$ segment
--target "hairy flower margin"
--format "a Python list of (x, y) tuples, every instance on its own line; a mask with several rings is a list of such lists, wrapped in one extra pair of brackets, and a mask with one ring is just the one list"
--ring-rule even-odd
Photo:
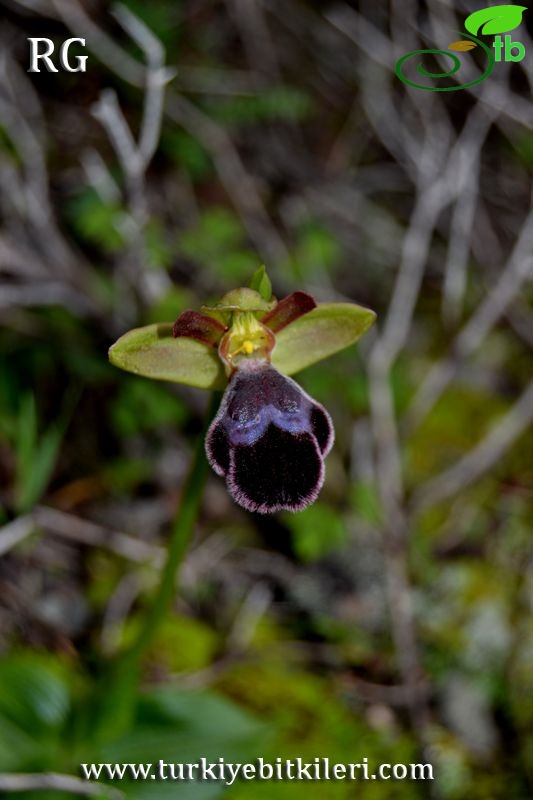
[(229, 292), (215, 305), (184, 311), (174, 323), (151, 325), (129, 331), (110, 348), (109, 359), (115, 366), (146, 377), (177, 382), (205, 389), (225, 390), (219, 409), (209, 428), (206, 438), (206, 454), (212, 469), (226, 480), (228, 490), (235, 501), (250, 512), (269, 513), (280, 510), (301, 511), (316, 500), (324, 481), (324, 459), (332, 448), (334, 433), (331, 418), (323, 406), (310, 397), (290, 376), (354, 343), (375, 321), (375, 313), (352, 303), (317, 303), (305, 292), (298, 291), (278, 301), (272, 296), (271, 285), (263, 266), (253, 276), (250, 288), (240, 288)]

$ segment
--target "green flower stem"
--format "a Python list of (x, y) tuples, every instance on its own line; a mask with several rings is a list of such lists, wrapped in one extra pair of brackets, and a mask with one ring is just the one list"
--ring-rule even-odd
[(174, 522), (168, 546), (167, 556), (157, 591), (142, 620), (138, 635), (131, 647), (123, 653), (112, 667), (102, 694), (102, 706), (98, 721), (102, 731), (108, 736), (117, 734), (128, 728), (133, 716), (141, 674), (143, 658), (150, 648), (175, 596), (177, 577), (194, 530), (201, 504), (208, 468), (204, 447), (205, 434), (212, 418), (216, 412), (220, 401), (220, 393), (213, 393), (202, 431), (198, 438), (191, 467), (183, 487), (181, 500)]

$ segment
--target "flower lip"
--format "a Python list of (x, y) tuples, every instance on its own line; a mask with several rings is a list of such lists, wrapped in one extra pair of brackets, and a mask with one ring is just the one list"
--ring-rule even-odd
[[(237, 447), (230, 450), (230, 466), (226, 478), (229, 491), (234, 500), (248, 511), (265, 514), (283, 510), (295, 512), (303, 510), (316, 500), (324, 482), (325, 468), (316, 440), (309, 434), (290, 435), (271, 424), (264, 434), (253, 447)], [(271, 460), (273, 454), (279, 457), (274, 464)]]
[(228, 488), (235, 500), (247, 510), (268, 513), (279, 510), (301, 511), (316, 499), (324, 480), (324, 458), (332, 447), (334, 435), (332, 423), (328, 413), (292, 380), (282, 375), (267, 363), (252, 359), (246, 361), (232, 376), (218, 412), (209, 429), (206, 440), (207, 457), (215, 471), (226, 478)]

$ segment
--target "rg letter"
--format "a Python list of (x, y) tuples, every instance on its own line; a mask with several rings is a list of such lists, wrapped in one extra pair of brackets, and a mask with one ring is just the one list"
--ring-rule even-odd
[[(39, 60), (42, 59), (44, 65), (49, 72), (59, 72), (51, 57), (54, 51), (54, 44), (51, 39), (44, 37), (27, 38), (30, 45), (30, 65), (28, 72), (40, 72)], [(86, 72), (86, 64), (88, 56), (75, 56), (75, 63), (73, 67), (69, 60), (68, 52), (70, 47), (73, 42), (78, 42), (85, 47), (85, 38), (71, 38), (64, 41), (60, 47), (59, 56), (59, 61), (62, 68), (69, 72)]]

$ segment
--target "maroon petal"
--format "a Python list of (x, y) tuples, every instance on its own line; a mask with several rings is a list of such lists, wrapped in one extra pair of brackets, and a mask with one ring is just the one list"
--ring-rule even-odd
[(295, 434), (281, 429), (272, 423), (260, 438), (252, 445), (240, 445), (230, 449), (230, 468), (227, 478), (228, 488), (235, 501), (249, 511), (264, 513), (270, 513), (281, 510), (300, 511), (315, 501), (324, 481), (324, 464), (316, 439), (309, 433)]
[(275, 333), (311, 310), (317, 305), (314, 299), (308, 293), (297, 291), (282, 299), (266, 316), (261, 319), (262, 323)]
[(174, 338), (183, 337), (188, 337), (212, 346), (216, 347), (227, 329), (218, 321), (208, 316), (193, 310), (185, 310), (177, 319), (172, 328), (172, 333)]

